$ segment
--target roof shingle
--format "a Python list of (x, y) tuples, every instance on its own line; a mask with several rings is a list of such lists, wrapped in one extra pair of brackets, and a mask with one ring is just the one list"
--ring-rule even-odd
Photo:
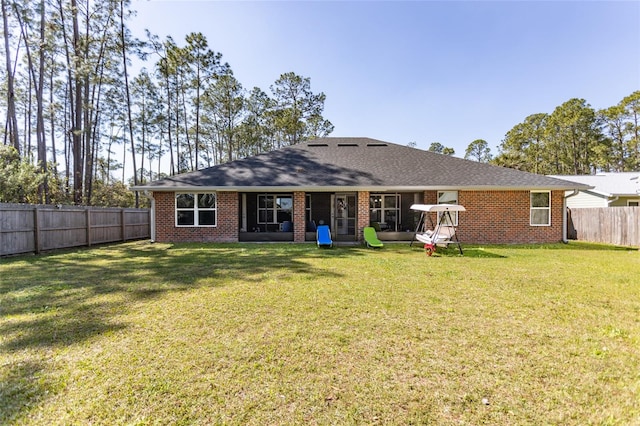
[(313, 140), (292, 146), (208, 168), (163, 179), (135, 188), (157, 191), (191, 190), (195, 188), (211, 190), (304, 190), (308, 191), (317, 190), (394, 190), (411, 189), (416, 190), (439, 189), (551, 189), (555, 190), (588, 189), (587, 185), (462, 159), (369, 138), (338, 138), (332, 137)]

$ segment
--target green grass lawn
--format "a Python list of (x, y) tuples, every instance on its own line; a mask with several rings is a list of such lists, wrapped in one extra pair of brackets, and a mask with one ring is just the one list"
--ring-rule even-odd
[(342, 247), (327, 249), (292, 244), (176, 245), (136, 242), (84, 250), (0, 259), (0, 424), (217, 424), (246, 425), (295, 424), (481, 424), (504, 425), (543, 424), (640, 424), (640, 252), (587, 244), (466, 247), (463, 258), (452, 248), (427, 258), (421, 248), (388, 244), (381, 250)]

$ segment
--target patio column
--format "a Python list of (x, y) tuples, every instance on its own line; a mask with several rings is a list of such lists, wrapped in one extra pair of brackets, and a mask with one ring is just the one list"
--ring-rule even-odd
[(370, 222), (370, 195), (369, 191), (359, 191), (358, 194), (357, 221), (357, 240), (361, 242), (363, 241), (363, 228), (369, 226)]
[[(437, 195), (438, 191), (431, 190), (429, 191), (424, 191), (424, 204), (438, 204), (438, 197)], [(430, 215), (431, 219), (434, 223), (437, 223), (438, 219), (437, 213), (431, 212), (427, 214)]]
[(300, 243), (305, 241), (306, 221), (305, 209), (306, 207), (306, 199), (305, 192), (301, 191), (295, 191), (293, 194), (293, 222), (294, 242)]
[(437, 191), (430, 190), (428, 191), (424, 191), (424, 196), (423, 203), (426, 204), (437, 204)]

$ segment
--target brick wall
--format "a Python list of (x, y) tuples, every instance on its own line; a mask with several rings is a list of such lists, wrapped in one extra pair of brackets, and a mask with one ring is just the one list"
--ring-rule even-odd
[(175, 227), (175, 192), (154, 192), (155, 203), (156, 237), (157, 242), (238, 242), (239, 214), (239, 196), (237, 192), (217, 192), (217, 227)]
[(424, 196), (424, 204), (437, 204), (437, 191), (425, 191)]
[(357, 239), (362, 242), (364, 240), (363, 233), (363, 228), (370, 225), (370, 193), (367, 191), (360, 191), (357, 195)]
[(294, 242), (304, 242), (305, 240), (306, 223), (305, 210), (306, 201), (305, 192), (301, 191), (293, 192), (293, 222)]
[[(552, 191), (551, 226), (530, 226), (530, 191), (458, 191), (458, 202), (468, 210), (459, 214), (458, 236), (463, 243), (536, 243), (559, 242), (562, 238), (563, 206), (563, 191)], [(175, 227), (175, 193), (156, 192), (154, 196), (156, 203), (156, 242), (234, 242), (238, 241), (239, 218), (239, 196), (237, 192), (218, 192), (218, 209), (217, 216), (218, 226), (214, 228), (200, 227)], [(294, 242), (304, 242), (304, 218), (305, 192), (294, 192)], [(358, 195), (358, 212), (357, 217), (358, 239), (362, 240), (362, 229), (369, 224), (369, 192), (361, 191)], [(437, 204), (437, 191), (424, 191), (424, 204)]]
[[(423, 203), (426, 204), (437, 204), (437, 192), (439, 191), (425, 191), (424, 194), (424, 199)], [(437, 213), (428, 213), (431, 217), (431, 221), (430, 223), (428, 218), (426, 218), (426, 226), (429, 227), (431, 223), (437, 224)]]
[(461, 241), (472, 243), (541, 243), (558, 242), (562, 240), (563, 206), (563, 191), (555, 191), (551, 193), (551, 226), (530, 226), (530, 191), (458, 191), (458, 202), (468, 210), (459, 214), (458, 235)]

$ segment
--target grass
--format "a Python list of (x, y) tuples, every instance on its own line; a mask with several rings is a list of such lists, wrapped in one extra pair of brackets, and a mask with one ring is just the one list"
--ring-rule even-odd
[(0, 259), (0, 424), (198, 424), (264, 425), (273, 424), (513, 424), (613, 425), (640, 424), (640, 255), (637, 251), (589, 244), (467, 247), (463, 258), (452, 248), (428, 258), (420, 248), (388, 244), (381, 251), (358, 248), (317, 249), (314, 245), (266, 244), (209, 245), (130, 243), (76, 251)]

